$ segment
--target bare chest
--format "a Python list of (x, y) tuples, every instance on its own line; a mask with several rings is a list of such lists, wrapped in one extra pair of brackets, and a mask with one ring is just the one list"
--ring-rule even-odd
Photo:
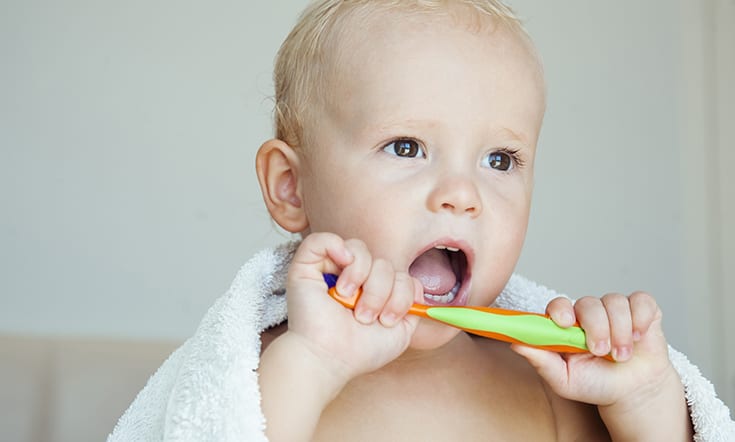
[(323, 413), (315, 435), (316, 441), (394, 441), (412, 440), (433, 441), (485, 441), (489, 440), (512, 441), (540, 441), (556, 439), (555, 424), (550, 404), (540, 380), (528, 365), (506, 349), (498, 347), (482, 353), (474, 352), (459, 353), (450, 358), (436, 361), (416, 361), (400, 366), (388, 367), (380, 372), (358, 378), (348, 385)]

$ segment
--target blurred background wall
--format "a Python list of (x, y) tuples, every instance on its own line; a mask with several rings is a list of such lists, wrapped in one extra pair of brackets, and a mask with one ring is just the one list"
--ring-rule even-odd
[[(274, 54), (306, 1), (233, 2), (152, 1), (100, 2), (85, 0), (1, 0), (0, 5), (0, 279), (0, 334), (12, 336), (180, 341), (191, 335), (208, 307), (225, 290), (239, 267), (254, 251), (288, 238), (274, 229), (261, 202), (253, 168), (255, 149), (271, 135), (271, 71)], [(735, 314), (734, 182), (732, 176), (735, 103), (735, 4), (732, 0), (617, 2), (515, 0), (510, 2), (525, 20), (544, 60), (549, 90), (548, 110), (539, 146), (534, 210), (519, 272), (572, 297), (643, 289), (655, 294), (663, 309), (668, 340), (700, 366), (732, 408), (735, 402), (734, 326), (725, 319)]]

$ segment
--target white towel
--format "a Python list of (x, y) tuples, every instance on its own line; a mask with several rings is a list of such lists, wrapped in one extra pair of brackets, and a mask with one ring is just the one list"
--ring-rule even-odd
[[(293, 242), (259, 252), (240, 269), (230, 289), (208, 311), (195, 334), (170, 356), (151, 378), (119, 421), (107, 441), (266, 441), (265, 420), (260, 407), (260, 395), (256, 370), (259, 364), (260, 332), (287, 319), (284, 291), (286, 271), (297, 244)], [(735, 425), (726, 406), (716, 396), (713, 386), (685, 356), (670, 348), (670, 357), (684, 384), (696, 435), (695, 441), (735, 441)], [(558, 295), (553, 291), (514, 274), (495, 305), (499, 307), (528, 311), (543, 312), (548, 302)]]

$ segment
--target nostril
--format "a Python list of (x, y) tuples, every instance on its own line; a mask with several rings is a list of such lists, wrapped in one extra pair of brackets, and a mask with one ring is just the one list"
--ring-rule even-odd
[(442, 209), (450, 211), (454, 213), (461, 213), (463, 212), (471, 215), (477, 213), (479, 209), (473, 205), (466, 207), (462, 210), (460, 205), (460, 207), (453, 204), (444, 202), (440, 205)]
[(482, 205), (479, 192), (477, 188), (471, 180), (460, 178), (453, 178), (444, 180), (432, 190), (427, 201), (427, 207), (432, 211), (438, 212), (440, 211), (457, 215), (465, 215), (473, 217), (477, 217), (482, 211)]

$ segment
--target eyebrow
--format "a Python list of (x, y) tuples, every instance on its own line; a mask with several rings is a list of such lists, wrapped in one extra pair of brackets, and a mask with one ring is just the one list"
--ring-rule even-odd
[[(442, 125), (442, 121), (434, 120), (408, 119), (387, 123), (382, 123), (366, 126), (363, 129), (367, 132), (376, 132), (380, 133), (391, 132), (400, 129), (417, 130), (419, 129), (434, 128)], [(517, 132), (507, 127), (502, 126), (493, 130), (487, 134), (502, 137), (517, 141), (524, 145), (528, 144), (529, 137), (521, 132)]]
[(378, 124), (371, 126), (366, 127), (367, 130), (374, 130), (382, 132), (389, 132), (396, 129), (401, 128), (399, 129), (407, 128), (411, 129), (416, 128), (430, 128), (439, 126), (442, 122), (430, 120), (432, 121), (413, 119), (404, 120), (385, 124)]
[(526, 145), (528, 137), (527, 137), (512, 130), (506, 127), (502, 127), (495, 132), (502, 136), (506, 136), (514, 139)]

